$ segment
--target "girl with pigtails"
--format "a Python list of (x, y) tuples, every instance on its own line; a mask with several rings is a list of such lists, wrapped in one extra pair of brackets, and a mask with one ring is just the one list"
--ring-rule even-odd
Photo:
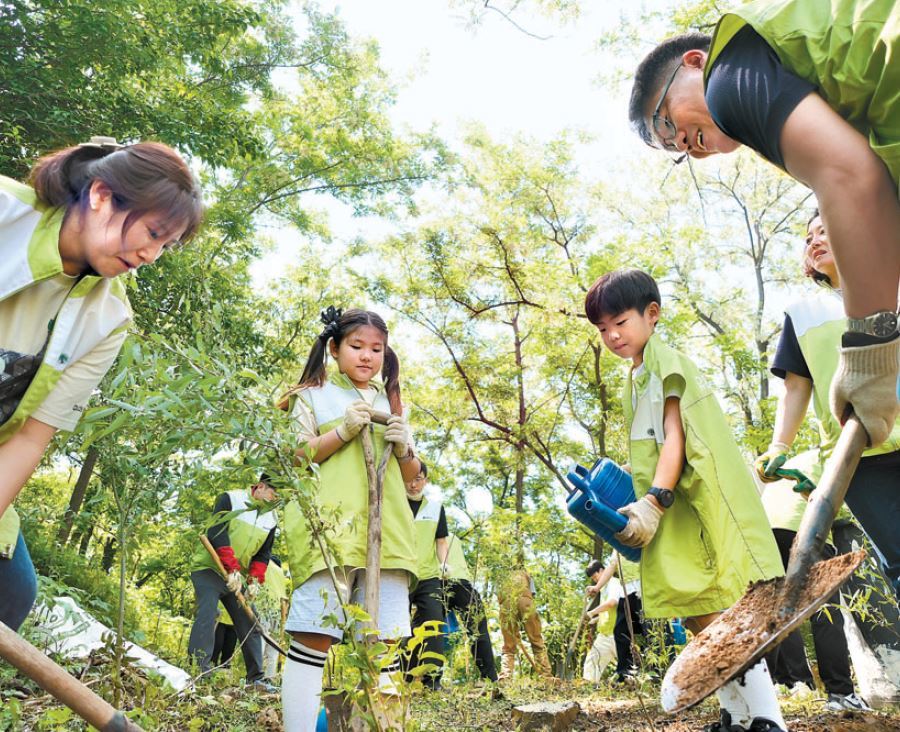
[(121, 275), (155, 261), (164, 251), (194, 235), (203, 217), (199, 184), (179, 154), (164, 144), (143, 142), (122, 147), (111, 138), (92, 138), (91, 142), (64, 149), (38, 159), (26, 184), (0, 176), (0, 589), (0, 621), (17, 630), (33, 605), (37, 578), (12, 503), (41, 460), (56, 431), (74, 429), (88, 399), (114, 361), (126, 336), (131, 313)]
[[(343, 638), (343, 631), (325, 620), (330, 616), (342, 617), (340, 605), (351, 602), (362, 605), (365, 583), (368, 492), (367, 472), (359, 433), (364, 429), (372, 431), (376, 464), (383, 449), (392, 449), (383, 485), (379, 637), (388, 642), (410, 635), (408, 594), (417, 564), (413, 518), (406, 499), (405, 484), (420, 472), (401, 402), (398, 358), (388, 345), (388, 329), (379, 314), (358, 309), (343, 312), (330, 307), (321, 313), (324, 328), (314, 344), (300, 380), (279, 405), (289, 412), (298, 432), (298, 456), (318, 465), (317, 507), (337, 516), (330, 538), (337, 556), (327, 557), (317, 548), (298, 502), (287, 503), (284, 519), (293, 588), (290, 612), (285, 627), (293, 637), (283, 674), (282, 693), (285, 732), (304, 732), (315, 728), (320, 702), (324, 668), (329, 647)], [(392, 676), (400, 671), (398, 666), (381, 668), (380, 685), (385, 690), (393, 688)], [(391, 413), (386, 427), (371, 422), (374, 411)], [(339, 581), (336, 589), (328, 568), (329, 561)], [(335, 362), (331, 369), (326, 368), (327, 355)]]

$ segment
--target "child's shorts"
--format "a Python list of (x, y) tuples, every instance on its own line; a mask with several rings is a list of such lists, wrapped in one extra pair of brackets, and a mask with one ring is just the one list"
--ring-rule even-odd
[[(362, 569), (335, 570), (342, 597), (338, 600), (335, 588), (328, 570), (319, 571), (292, 592), (290, 609), (285, 627), (286, 631), (328, 635), (339, 641), (343, 638), (343, 630), (326, 621), (327, 616), (335, 616), (340, 623), (344, 620), (340, 605), (349, 602), (363, 606), (364, 600), (366, 571)], [(409, 572), (397, 569), (382, 569), (380, 577), (380, 595), (378, 619), (379, 639), (395, 639), (411, 636), (409, 604)]]

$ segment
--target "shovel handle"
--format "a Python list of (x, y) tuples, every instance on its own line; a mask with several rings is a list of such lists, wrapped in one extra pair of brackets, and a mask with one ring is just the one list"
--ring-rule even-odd
[(378, 411), (374, 411), (371, 416), (371, 421), (378, 424), (383, 425), (387, 425), (388, 419), (392, 416), (391, 414)]
[(816, 490), (812, 493), (804, 513), (800, 527), (792, 548), (784, 583), (779, 617), (783, 619), (794, 615), (811, 567), (817, 561), (821, 559), (834, 519), (843, 503), (850, 482), (855, 472), (862, 454), (868, 444), (868, 435), (856, 415), (851, 415), (844, 425), (834, 450), (827, 462), (821, 479)]
[(101, 732), (142, 732), (142, 728), (135, 724), (98, 695), (67, 672), (0, 621), (0, 656)]

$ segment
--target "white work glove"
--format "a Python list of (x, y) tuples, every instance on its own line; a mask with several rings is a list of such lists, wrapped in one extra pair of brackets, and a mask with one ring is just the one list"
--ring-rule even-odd
[(832, 413), (844, 424), (850, 404), (868, 434), (871, 446), (877, 446), (888, 438), (900, 410), (897, 394), (898, 371), (900, 371), (900, 337), (890, 342), (865, 346), (841, 348), (838, 368), (831, 385), (830, 398)]
[(404, 416), (392, 414), (388, 419), (386, 428), (384, 434), (384, 439), (388, 442), (392, 443), (394, 455), (398, 458), (403, 458), (409, 451), (410, 432)]
[(787, 444), (779, 442), (773, 442), (754, 462), (754, 467), (760, 479), (765, 483), (779, 481), (779, 477), (775, 473), (778, 469), (782, 467), (786, 461), (789, 448)]
[(246, 598), (252, 602), (258, 595), (260, 590), (260, 586), (259, 582), (251, 578), (248, 582), (246, 592)]
[(657, 507), (650, 496), (646, 496), (621, 508), (618, 512), (628, 517), (628, 523), (624, 529), (613, 536), (627, 547), (644, 547), (651, 541), (656, 532), (664, 510)]
[(346, 443), (350, 441), (359, 434), (362, 429), (370, 423), (373, 409), (365, 400), (357, 400), (350, 404), (346, 409), (343, 421), (336, 429), (338, 435), (342, 441)]
[(229, 572), (226, 578), (226, 586), (229, 592), (235, 593), (241, 589), (242, 585), (242, 579), (240, 571)]

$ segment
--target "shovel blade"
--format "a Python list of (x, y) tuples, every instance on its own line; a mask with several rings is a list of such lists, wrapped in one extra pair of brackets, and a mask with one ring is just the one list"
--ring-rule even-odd
[(662, 684), (662, 706), (668, 712), (677, 712), (695, 705), (753, 666), (826, 602), (865, 559), (866, 552), (861, 550), (816, 563), (812, 566), (793, 615), (785, 620), (780, 619), (778, 601), (782, 594), (783, 578), (754, 583), (739, 601), (693, 639), (668, 669)]

